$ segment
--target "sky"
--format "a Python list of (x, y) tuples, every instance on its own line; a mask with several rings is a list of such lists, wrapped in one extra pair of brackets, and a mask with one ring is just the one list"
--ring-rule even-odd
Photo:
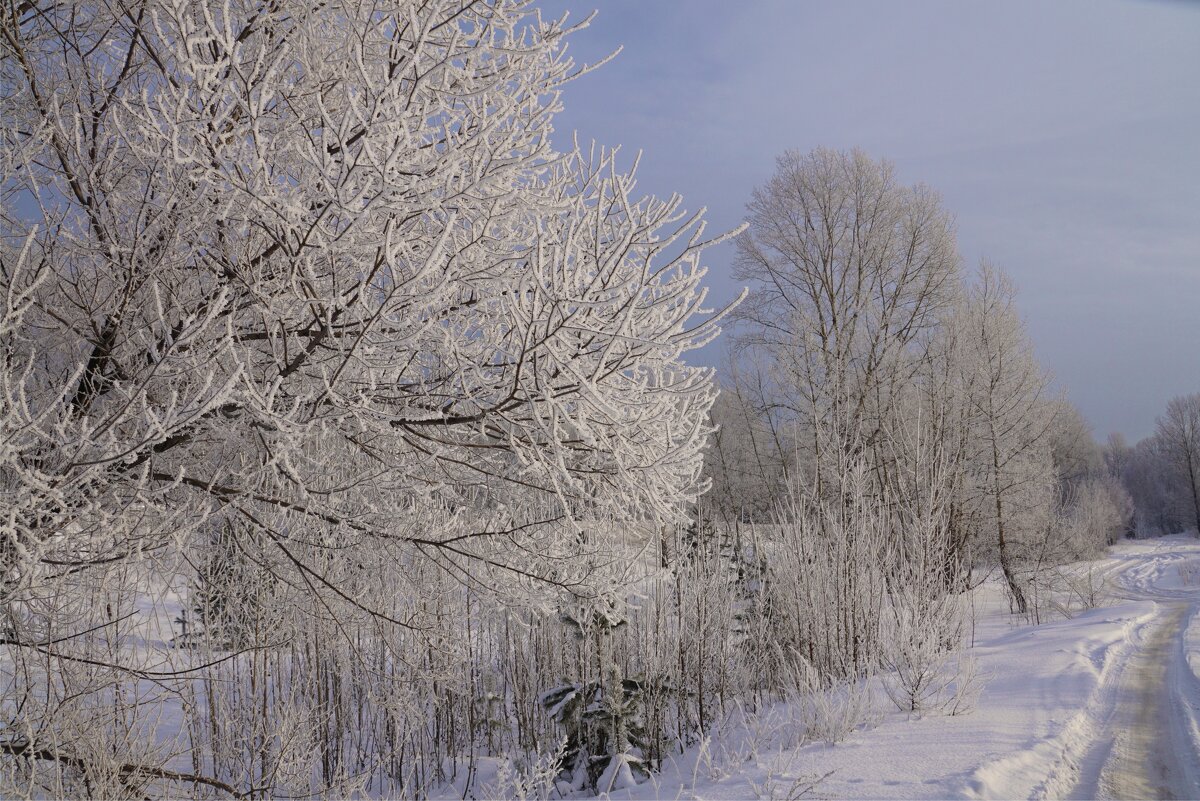
[[(960, 253), (969, 268), (985, 258), (1007, 270), (1020, 288), (1019, 305), (1039, 358), (1102, 440), (1115, 431), (1134, 441), (1153, 432), (1155, 419), (1171, 396), (1200, 391), (1200, 3), (1081, 0), (1074, 2), (741, 2), (710, 0), (556, 0), (539, 3), (544, 13), (570, 12), (572, 21), (598, 11), (590, 27), (571, 37), (568, 51), (578, 63), (592, 63), (623, 46), (615, 60), (564, 88), (564, 110), (556, 119), (556, 145), (568, 147), (572, 135), (641, 156), (639, 189), (648, 194), (682, 194), (688, 208), (707, 207), (711, 233), (739, 225), (752, 189), (769, 179), (777, 155), (788, 149), (860, 147), (895, 164), (901, 181), (933, 186), (956, 219)], [(713, 302), (729, 301), (741, 288), (732, 278), (733, 245), (724, 245), (708, 253)], [(716, 365), (723, 359), (718, 346), (710, 346), (693, 360)]]

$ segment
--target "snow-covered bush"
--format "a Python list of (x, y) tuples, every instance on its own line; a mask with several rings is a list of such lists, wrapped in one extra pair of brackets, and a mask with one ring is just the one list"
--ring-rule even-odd
[(950, 688), (955, 678), (952, 666), (964, 644), (969, 598), (953, 583), (947, 583), (943, 567), (954, 558), (951, 518), (951, 484), (945, 480), (946, 462), (933, 450), (921, 447), (918, 439), (909, 450), (915, 455), (910, 472), (900, 474), (909, 480), (896, 481), (896, 492), (889, 505), (898, 539), (895, 545), (896, 556), (889, 561), (886, 598), (883, 607), (882, 682), (885, 692), (900, 710), (919, 713), (944, 707), (954, 698)]
[(1060, 525), (1064, 530), (1063, 538), (1069, 543), (1076, 558), (1095, 558), (1108, 546), (1118, 541), (1128, 529), (1133, 513), (1132, 503), (1126, 491), (1113, 479), (1107, 476), (1098, 476), (1087, 479), (1074, 489), (1061, 514), (1062, 519)]
[(919, 583), (916, 587), (899, 584), (888, 594), (887, 631), (884, 637), (882, 684), (889, 698), (900, 710), (919, 713), (943, 708), (952, 698), (951, 688), (956, 677), (953, 668), (964, 637), (964, 601), (961, 597), (948, 593), (942, 587), (939, 595), (927, 592)]
[(872, 725), (876, 718), (877, 711), (870, 685), (865, 679), (851, 677), (832, 681), (821, 677), (817, 671), (801, 659), (793, 663), (797, 674), (793, 680), (793, 686), (783, 696), (785, 702), (802, 723), (804, 736), (808, 740), (832, 745), (842, 741), (859, 727)]
[(763, 611), (769, 618), (770, 635), (779, 646), (776, 654), (784, 661), (777, 669), (780, 675), (790, 677), (795, 669), (791, 662), (801, 658), (826, 681), (864, 675), (878, 667), (882, 605), (885, 599), (889, 524), (885, 507), (869, 493), (866, 469), (860, 465), (845, 476), (842, 492), (830, 501), (794, 492), (778, 522), (760, 536), (766, 568)]
[(608, 687), (599, 681), (561, 685), (546, 691), (542, 701), (548, 715), (565, 730), (565, 745), (561, 752), (560, 775), (574, 790), (587, 789), (602, 792), (624, 788), (612, 785), (613, 781), (635, 783), (648, 777), (648, 770), (640, 754), (645, 743), (641, 709), (643, 688), (637, 679), (622, 679), (613, 687)]
[(521, 764), (509, 758), (501, 759), (494, 781), (482, 785), (483, 798), (533, 799), (537, 801), (546, 801), (564, 795), (558, 783), (566, 742), (562, 741), (555, 747)]

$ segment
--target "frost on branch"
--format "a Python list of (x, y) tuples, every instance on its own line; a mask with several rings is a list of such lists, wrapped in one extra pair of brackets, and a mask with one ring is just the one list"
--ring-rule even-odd
[[(704, 222), (683, 212), (678, 199), (641, 198), (610, 150), (556, 152), (549, 143), (561, 85), (581, 72), (565, 54), (566, 21), (543, 19), (524, 3), (289, 4), (156, 2), (15, 8), (2, 19), (3, 268), (0, 272), (0, 391), (3, 635), (19, 658), (53, 659), (52, 670), (101, 665), (88, 687), (143, 674), (168, 682), (185, 657), (154, 650), (171, 637), (136, 629), (182, 598), (218, 531), (244, 532), (222, 544), (221, 558), (251, 563), (241, 574), (271, 574), (272, 632), (251, 627), (208, 644), (264, 649), (315, 630), (297, 609), (338, 624), (329, 631), (398, 669), (384, 637), (349, 633), (348, 619), (366, 619), (429, 639), (444, 620), (426, 602), (490, 584), (505, 598), (543, 603), (550, 585), (587, 597), (619, 571), (609, 541), (631, 527), (675, 523), (702, 489), (701, 455), (714, 388), (709, 371), (685, 365), (683, 355), (713, 338), (720, 315), (704, 309)], [(114, 794), (129, 780), (202, 783), (140, 769), (161, 755), (133, 752), (121, 736), (89, 758), (70, 750), (71, 732), (60, 726), (60, 750), (45, 750), (43, 723), (56, 715), (86, 723), (87, 691), (47, 695), (5, 667), (6, 687), (27, 702), (1, 728), (18, 734), (2, 746), (93, 777), (87, 793)], [(208, 766), (242, 790), (285, 769), (264, 758), (238, 770)], [(308, 758), (283, 749), (276, 761)], [(146, 645), (123, 651), (124, 636)]]
[[(703, 318), (703, 222), (681, 212), (678, 199), (637, 198), (613, 151), (557, 153), (547, 143), (560, 85), (578, 71), (563, 54), (564, 24), (529, 16), (521, 3), (461, 10), (456, 2), (367, 8), (352, 3), (265, 12), (252, 5), (150, 4), (133, 15), (85, 6), (70, 20), (34, 13), (7, 22), (6, 101), (6, 186), (23, 200), (6, 217), (5, 324), (5, 430), (11, 432), (4, 486), (14, 547), (27, 555), (5, 571), (32, 571), (47, 558), (83, 564), (162, 544), (211, 515), (240, 515), (285, 541), (294, 525), (326, 527), (343, 540), (406, 539), (428, 555), (459, 563), (496, 536), (536, 539), (548, 528), (572, 534), (589, 520), (635, 514), (667, 522), (696, 496), (712, 379), (680, 358), (716, 334), (715, 317)], [(415, 506), (455, 510), (456, 538), (405, 529)]]

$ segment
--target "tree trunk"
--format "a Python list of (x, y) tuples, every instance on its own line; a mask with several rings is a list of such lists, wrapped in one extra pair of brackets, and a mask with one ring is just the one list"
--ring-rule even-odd
[(1024, 594), (1017, 581), (1013, 570), (1005, 532), (1002, 501), (1002, 490), (1000, 484), (1000, 470), (998, 450), (993, 437), (992, 447), (993, 457), (993, 482), (998, 540), (999, 558), (1003, 574), (1016, 605), (1016, 611), (1021, 614), (1027, 613), (1028, 605)]

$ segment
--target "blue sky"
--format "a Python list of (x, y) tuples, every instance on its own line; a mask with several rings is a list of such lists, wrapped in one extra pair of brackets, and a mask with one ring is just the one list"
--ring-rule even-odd
[[(938, 190), (957, 219), (960, 250), (968, 266), (985, 257), (1006, 269), (1020, 286), (1020, 304), (1039, 356), (1103, 439), (1112, 430), (1136, 439), (1149, 433), (1169, 396), (1200, 391), (1200, 3), (1136, 2), (794, 2), (560, 0), (540, 4), (546, 12), (570, 10), (573, 20), (599, 10), (591, 27), (572, 37), (569, 53), (588, 63), (624, 45), (616, 61), (568, 86), (556, 125), (564, 147), (571, 135), (643, 153), (640, 189), (660, 196), (680, 191), (690, 209), (706, 205), (713, 229), (737, 226), (752, 189), (770, 176), (776, 155), (788, 148), (856, 147), (893, 161), (905, 182), (923, 181)], [(715, 300), (731, 299), (739, 289), (730, 276), (733, 247), (723, 246), (708, 257)], [(698, 358), (715, 363), (721, 356), (712, 347)]]

